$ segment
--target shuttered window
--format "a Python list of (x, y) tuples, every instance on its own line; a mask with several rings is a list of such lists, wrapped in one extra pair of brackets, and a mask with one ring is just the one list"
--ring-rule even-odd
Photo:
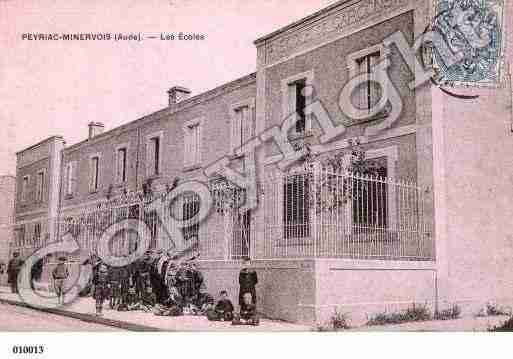
[(236, 149), (240, 148), (243, 144), (248, 142), (255, 134), (255, 128), (254, 115), (252, 109), (248, 106), (242, 106), (234, 110), (233, 117), (231, 125), (231, 152), (234, 153)]
[(190, 124), (189, 124), (184, 127), (184, 166), (188, 167), (200, 165), (201, 161), (201, 122), (195, 122)]
[(90, 190), (93, 191), (97, 191), (99, 187), (99, 180), (100, 172), (99, 174), (100, 169), (99, 164), (100, 166), (100, 160), (99, 156), (95, 156), (91, 158), (90, 163)]
[(28, 176), (24, 176), (22, 180), (21, 193), (21, 201), (24, 202), (28, 200), (28, 194), (29, 178)]
[(44, 171), (40, 171), (37, 175), (36, 194), (36, 200), (37, 202), (41, 202), (43, 201), (45, 182), (45, 175)]
[(67, 164), (65, 172), (65, 191), (67, 196), (70, 196), (74, 194), (76, 189), (76, 166), (77, 162), (73, 161)]
[(380, 58), (380, 53), (379, 51), (362, 57), (356, 60), (357, 64), (357, 68), (358, 74), (367, 74), (368, 80), (363, 84), (358, 87), (357, 100), (357, 105), (358, 109), (369, 110), (370, 113), (371, 108), (377, 104), (380, 99), (380, 88), (378, 84), (371, 81), (370, 80), (373, 67), (379, 62)]
[(307, 175), (301, 174), (291, 175), (284, 179), (283, 190), (283, 211), (284, 233), (284, 238), (302, 238), (310, 236), (310, 219), (309, 180)]
[(306, 103), (304, 91), (306, 84), (306, 80), (302, 79), (289, 84), (288, 88), (289, 94), (289, 109), (291, 114), (295, 113), (297, 117), (295, 125), (295, 132), (299, 134), (304, 133), (306, 128), (306, 124), (305, 111)]
[(117, 163), (116, 170), (117, 182), (122, 183), (126, 181), (127, 179), (127, 148), (118, 148), (116, 154)]

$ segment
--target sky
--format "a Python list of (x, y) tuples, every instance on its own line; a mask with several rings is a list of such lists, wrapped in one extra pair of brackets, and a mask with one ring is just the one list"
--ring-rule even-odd
[[(108, 130), (165, 107), (167, 103), (166, 90), (175, 85), (188, 87), (195, 95), (255, 71), (256, 67), (256, 49), (252, 41), (335, 2), (334, 0), (263, 0), (257, 1), (235, 0), (124, 0), (107, 1), (91, 0), (0, 0), (0, 125), (0, 174), (15, 174), (15, 152), (53, 135), (62, 135), (69, 146), (87, 137), (87, 124), (92, 121), (102, 121)], [(206, 41), (173, 41), (148, 40), (141, 42), (83, 41), (34, 41), (22, 40), (23, 33), (154, 33), (179, 32), (205, 34)]]
[[(256, 71), (256, 49), (252, 41), (262, 36), (331, 4), (334, 0), (263, 0), (259, 1), (229, 0), (118, 0), (114, 1), (40, 0), (0, 0), (0, 121), (3, 129), (0, 134), (0, 174), (15, 174), (15, 152), (53, 135), (62, 135), (68, 145), (86, 139), (89, 121), (102, 121), (108, 130), (167, 106), (167, 89), (175, 85), (188, 87), (195, 95)], [(88, 41), (34, 41), (22, 40), (22, 33), (55, 33), (63, 33), (159, 33), (166, 32), (200, 33), (206, 35), (205, 41), (171, 41), (150, 40), (139, 42)]]

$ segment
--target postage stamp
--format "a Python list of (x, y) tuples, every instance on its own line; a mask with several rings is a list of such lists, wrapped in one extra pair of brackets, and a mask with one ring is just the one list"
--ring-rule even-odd
[(435, 7), (435, 17), (433, 23), (433, 31), (440, 33), (455, 54), (461, 54), (461, 60), (456, 63), (446, 64), (441, 53), (435, 50), (433, 52), (433, 62), (437, 73), (435, 78), (438, 83), (452, 86), (475, 87), (497, 87), (501, 82), (501, 73), (504, 63), (503, 58), (505, 49), (504, 14), (504, 0), (437, 0)]

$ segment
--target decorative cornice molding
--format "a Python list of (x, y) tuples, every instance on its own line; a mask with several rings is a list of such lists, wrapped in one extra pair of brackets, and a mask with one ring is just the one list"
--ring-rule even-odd
[(332, 9), (330, 13), (320, 12), (313, 18), (308, 18), (303, 22), (299, 22), (296, 27), (286, 28), (269, 39), (257, 40), (257, 43), (264, 40), (268, 41), (266, 46), (267, 54), (266, 63), (272, 63), (290, 55), (297, 50), (323, 42), (328, 38), (335, 37), (340, 33), (345, 31), (352, 26), (359, 23), (363, 20), (370, 21), (376, 18), (382, 17), (408, 4), (411, 0), (364, 0), (352, 4), (340, 3), (338, 8)]

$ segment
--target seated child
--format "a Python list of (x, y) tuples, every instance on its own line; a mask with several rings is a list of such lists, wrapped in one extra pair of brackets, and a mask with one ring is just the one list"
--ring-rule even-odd
[(195, 305), (199, 308), (198, 315), (206, 315), (207, 311), (213, 308), (215, 303), (214, 298), (209, 294), (204, 292), (200, 292), (197, 296), (196, 300)]
[(256, 309), (256, 305), (253, 303), (252, 294), (249, 292), (243, 294), (243, 302), (240, 307), (240, 314), (235, 316), (232, 322), (232, 325), (240, 325), (244, 324), (249, 325), (259, 325), (259, 320)]
[(231, 302), (228, 298), (227, 292), (228, 291), (224, 290), (220, 292), (220, 298), (214, 308), (207, 310), (207, 316), (208, 320), (213, 321), (232, 321), (234, 317), (233, 314), (234, 308)]
[(141, 310), (147, 312), (151, 312), (153, 308), (156, 304), (156, 296), (154, 292), (153, 291), (151, 286), (147, 286), (142, 294), (140, 301), (133, 305), (128, 308), (131, 310)]
[(123, 311), (134, 310), (137, 306), (138, 298), (136, 290), (134, 286), (132, 286), (134, 285), (130, 286), (123, 302), (118, 307), (118, 311)]
[(162, 304), (157, 304), (153, 310), (153, 314), (157, 316), (179, 316), (183, 314), (183, 308), (182, 310), (183, 301), (181, 297), (175, 287), (170, 287), (170, 294), (167, 300)]

